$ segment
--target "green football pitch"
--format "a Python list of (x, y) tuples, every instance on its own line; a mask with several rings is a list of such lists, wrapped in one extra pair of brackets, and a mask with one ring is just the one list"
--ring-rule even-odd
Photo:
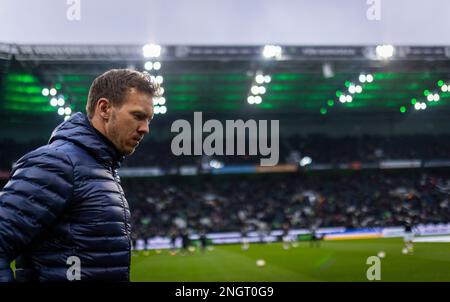
[[(371, 256), (377, 256), (381, 250), (385, 253), (380, 265), (381, 281), (450, 281), (450, 243), (415, 243), (413, 254), (402, 255), (403, 241), (399, 238), (390, 239), (353, 240), (343, 241), (323, 241), (320, 247), (310, 247), (309, 242), (300, 242), (297, 248), (291, 246), (286, 251), (280, 243), (258, 244), (251, 244), (249, 250), (242, 250), (241, 245), (226, 245), (214, 246), (213, 250), (208, 250), (203, 253), (197, 249), (193, 253), (171, 255), (168, 250), (154, 251), (156, 250), (134, 252), (132, 257), (131, 276), (132, 281), (259, 281), (368, 281), (366, 273), (371, 264), (367, 264), (367, 258)], [(255, 265), (260, 258), (266, 262), (264, 266)]]

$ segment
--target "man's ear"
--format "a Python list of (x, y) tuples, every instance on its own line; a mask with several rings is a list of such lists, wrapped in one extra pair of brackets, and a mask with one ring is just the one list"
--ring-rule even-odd
[(96, 110), (99, 114), (104, 120), (109, 120), (109, 119), (111, 115), (111, 108), (112, 108), (111, 104), (109, 100), (105, 98), (101, 98), (97, 101)]

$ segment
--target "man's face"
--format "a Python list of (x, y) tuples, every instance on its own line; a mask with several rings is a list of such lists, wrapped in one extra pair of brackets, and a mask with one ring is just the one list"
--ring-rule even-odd
[(150, 95), (140, 92), (133, 88), (127, 93), (125, 102), (119, 107), (112, 107), (111, 117), (106, 125), (106, 131), (108, 139), (112, 142), (122, 155), (129, 155), (133, 153), (141, 140), (149, 131), (149, 123), (153, 117), (153, 101)]

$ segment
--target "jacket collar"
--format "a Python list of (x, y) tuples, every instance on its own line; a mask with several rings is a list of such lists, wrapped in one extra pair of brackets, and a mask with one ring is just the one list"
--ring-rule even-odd
[(107, 138), (94, 128), (85, 114), (78, 112), (55, 128), (50, 138), (49, 143), (51, 143), (57, 140), (64, 140), (69, 141), (83, 148), (93, 156), (99, 160), (115, 168), (120, 167), (122, 160), (123, 162), (124, 157)]

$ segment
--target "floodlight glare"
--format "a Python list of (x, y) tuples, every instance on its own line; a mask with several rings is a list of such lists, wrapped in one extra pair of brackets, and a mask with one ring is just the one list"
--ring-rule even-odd
[(147, 61), (144, 65), (145, 70), (148, 70), (149, 71), (153, 69), (153, 63), (151, 61)]
[(280, 46), (272, 45), (265, 45), (263, 51), (263, 56), (266, 58), (277, 58), (281, 57), (282, 51), (281, 47)]
[(264, 82), (264, 76), (262, 74), (258, 74), (255, 78), (256, 83), (259, 84), (263, 84)]
[(144, 57), (159, 57), (161, 53), (161, 46), (154, 44), (147, 44), (143, 46), (143, 53)]
[(158, 62), (154, 62), (153, 64), (153, 68), (156, 70), (159, 70), (161, 67), (161, 63), (157, 61)]
[(362, 74), (359, 76), (359, 81), (362, 83), (366, 82), (366, 75)]
[(392, 57), (394, 53), (395, 50), (393, 46), (391, 45), (380, 45), (376, 47), (376, 52), (378, 57), (384, 59), (388, 59)]

